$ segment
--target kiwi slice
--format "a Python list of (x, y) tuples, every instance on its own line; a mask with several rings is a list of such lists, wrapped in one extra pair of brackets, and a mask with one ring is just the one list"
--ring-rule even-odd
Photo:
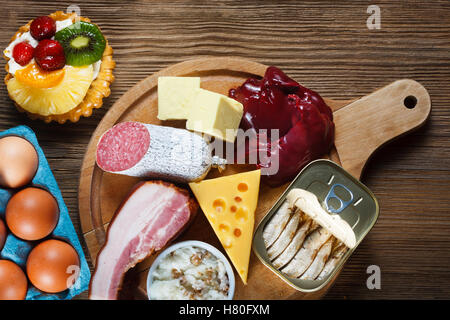
[(79, 21), (59, 31), (55, 34), (55, 38), (62, 46), (64, 50), (67, 65), (78, 66), (89, 65), (101, 59), (106, 46), (106, 41), (102, 33), (96, 25), (83, 21)]

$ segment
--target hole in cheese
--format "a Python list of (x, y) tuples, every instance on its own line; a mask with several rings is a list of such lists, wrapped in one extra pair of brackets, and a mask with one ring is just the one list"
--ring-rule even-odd
[(238, 190), (241, 192), (246, 192), (248, 189), (248, 185), (245, 183), (239, 183), (238, 186)]
[(236, 212), (237, 211), (237, 207), (233, 205), (230, 207), (230, 209), (232, 212)]
[(248, 218), (248, 209), (244, 207), (240, 207), (237, 211), (236, 215), (236, 219), (240, 222), (245, 222)]
[(232, 246), (232, 239), (230, 238), (225, 238), (223, 242), (224, 249), (225, 248), (231, 248)]
[(234, 233), (235, 236), (238, 237), (240, 236), (242, 232), (241, 231), (239, 228), (235, 228), (233, 233)]
[(219, 228), (220, 231), (225, 233), (229, 231), (229, 229), (230, 229), (228, 225), (224, 224), (221, 224), (220, 223)]
[(239, 203), (240, 202), (242, 201), (242, 198), (238, 196), (237, 195), (234, 199), (235, 201)]
[(226, 206), (226, 204), (224, 200), (222, 199), (215, 199), (213, 203), (213, 208), (218, 212), (223, 212), (225, 210)]

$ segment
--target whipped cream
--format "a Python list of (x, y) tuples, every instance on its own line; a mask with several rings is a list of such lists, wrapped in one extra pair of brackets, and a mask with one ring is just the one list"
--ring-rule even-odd
[(64, 20), (58, 21), (56, 21), (56, 32), (57, 32), (73, 24), (73, 22), (71, 18), (69, 18)]
[[(38, 41), (32, 37), (29, 31), (19, 35), (15, 40), (11, 42), (8, 46), (3, 52), (6, 57), (9, 58), (8, 64), (9, 68), (9, 73), (13, 75), (19, 70), (24, 68), (28, 65), (22, 66), (15, 61), (12, 55), (15, 45), (21, 42), (28, 42), (34, 49), (37, 45)], [(71, 18), (59, 21), (56, 21), (56, 32), (57, 32), (73, 24), (73, 22)], [(100, 60), (92, 64), (93, 68), (93, 77), (92, 81), (96, 79), (99, 73), (101, 65), (101, 60)], [(34, 62), (34, 58), (30, 62)], [(67, 66), (63, 67), (66, 68)], [(54, 37), (51, 38), (54, 39)]]

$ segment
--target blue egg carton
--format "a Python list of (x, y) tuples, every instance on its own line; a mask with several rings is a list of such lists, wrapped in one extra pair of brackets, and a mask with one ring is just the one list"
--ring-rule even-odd
[[(62, 195), (45, 156), (39, 145), (35, 134), (28, 126), (18, 126), (2, 132), (0, 132), (0, 138), (6, 136), (11, 135), (23, 137), (33, 145), (37, 152), (39, 159), (39, 167), (30, 185), (35, 186), (40, 186), (49, 191), (56, 199), (59, 207), (60, 213), (58, 224), (52, 233), (47, 237), (41, 240), (35, 241), (25, 241), (18, 238), (9, 232), (4, 247), (0, 252), (0, 258), (10, 260), (16, 263), (25, 271), (26, 261), (31, 249), (44, 240), (51, 238), (61, 239), (67, 241), (74, 247), (78, 254), (80, 261), (80, 271), (78, 279), (72, 287), (60, 293), (52, 294), (43, 292), (36, 288), (29, 282), (26, 300), (59, 300), (70, 299), (88, 289), (90, 278), (90, 271), (83, 251), (76, 232), (69, 215), (68, 210), (64, 202)], [(5, 222), (5, 210), (7, 203), (11, 196), (20, 189), (0, 189), (0, 216)]]

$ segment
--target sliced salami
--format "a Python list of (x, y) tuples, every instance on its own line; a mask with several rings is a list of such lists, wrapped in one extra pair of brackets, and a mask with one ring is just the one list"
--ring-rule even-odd
[(137, 122), (124, 122), (116, 125), (102, 136), (97, 147), (97, 164), (102, 170), (110, 172), (120, 172), (131, 168), (137, 164), (146, 154), (150, 146), (150, 134), (146, 127), (142, 124)]

